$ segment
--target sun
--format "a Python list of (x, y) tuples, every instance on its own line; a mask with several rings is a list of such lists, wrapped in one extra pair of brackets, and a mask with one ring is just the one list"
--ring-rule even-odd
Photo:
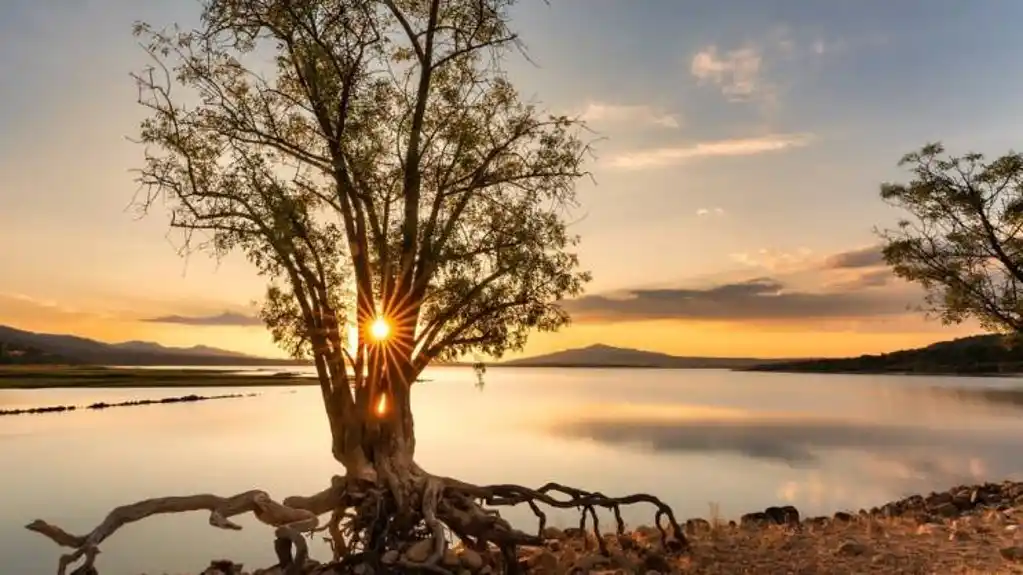
[(390, 334), (390, 325), (386, 319), (382, 317), (377, 317), (372, 323), (370, 327), (370, 335), (372, 339), (378, 342), (385, 341)]

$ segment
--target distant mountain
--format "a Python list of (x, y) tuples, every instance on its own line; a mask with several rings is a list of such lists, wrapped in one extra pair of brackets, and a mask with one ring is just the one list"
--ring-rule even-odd
[[(135, 341), (111, 344), (71, 335), (38, 333), (21, 330), (7, 326), (0, 326), (0, 345), (12, 349), (29, 349), (40, 358), (49, 357), (50, 361), (40, 361), (40, 363), (73, 363), (134, 366), (157, 365), (233, 365), (244, 366), (277, 365), (298, 365), (307, 363), (301, 361), (259, 357), (206, 346), (195, 346), (187, 348), (168, 347), (153, 342)], [(0, 363), (10, 363), (14, 360), (9, 357), (6, 361), (0, 356)]]
[(745, 358), (695, 357), (676, 356), (662, 353), (597, 344), (586, 347), (566, 350), (538, 356), (507, 361), (496, 364), (496, 366), (516, 367), (605, 367), (628, 368), (669, 368), (680, 369), (719, 368), (732, 369), (764, 364), (780, 360)]
[(744, 368), (751, 371), (837, 373), (899, 373), (922, 374), (971, 374), (975, 375), (1023, 373), (1023, 346), (1000, 335), (980, 335), (936, 343), (925, 347), (875, 355), (865, 355), (851, 358), (802, 360), (764, 364)]

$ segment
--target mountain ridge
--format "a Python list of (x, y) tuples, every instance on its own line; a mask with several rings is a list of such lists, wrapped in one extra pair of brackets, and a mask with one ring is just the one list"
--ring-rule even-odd
[(228, 366), (306, 365), (310, 362), (302, 360), (267, 358), (201, 345), (184, 348), (167, 346), (157, 343), (137, 340), (115, 343), (107, 343), (75, 335), (34, 332), (0, 325), (0, 344), (20, 348), (38, 350), (39, 356), (52, 358), (45, 363), (67, 363), (136, 366), (152, 366), (156, 365), (179, 366), (187, 365), (206, 366)]
[(648, 368), (677, 369), (733, 369), (773, 363), (777, 361), (794, 361), (790, 359), (779, 360), (760, 358), (678, 356), (660, 352), (618, 347), (598, 343), (579, 348), (573, 348), (536, 356), (500, 362), (494, 365), (501, 367), (581, 367)]

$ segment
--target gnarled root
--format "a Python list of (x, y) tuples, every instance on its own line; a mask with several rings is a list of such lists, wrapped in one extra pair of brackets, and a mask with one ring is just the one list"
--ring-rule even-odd
[[(85, 558), (76, 572), (89, 572), (99, 551), (99, 545), (121, 527), (154, 515), (206, 510), (210, 512), (209, 525), (223, 529), (240, 530), (241, 526), (229, 520), (233, 517), (250, 512), (262, 523), (278, 528), (277, 538), (293, 541), (302, 539), (297, 533), (312, 531), (318, 527), (318, 516), (343, 506), (345, 480), (336, 476), (331, 487), (310, 497), (291, 497), (280, 503), (272, 499), (266, 492), (258, 490), (247, 491), (227, 498), (209, 494), (166, 497), (149, 499), (116, 508), (109, 513), (103, 522), (86, 535), (75, 535), (42, 520), (36, 520), (28, 524), (26, 528), (46, 536), (57, 544), (75, 550), (60, 557), (57, 574), (65, 575), (68, 567)], [(304, 551), (300, 546), (299, 553), (300, 558)]]
[[(449, 544), (455, 537), (467, 548), (489, 557), (491, 548), (500, 549), (500, 570), (510, 574), (519, 571), (517, 549), (523, 546), (542, 546), (547, 519), (539, 504), (558, 509), (576, 508), (581, 511), (580, 530), (585, 532), (588, 517), (600, 553), (610, 554), (600, 530), (596, 508), (612, 510), (619, 536), (626, 530), (620, 510), (625, 504), (648, 503), (656, 507), (655, 524), (660, 533), (662, 546), (667, 552), (684, 552), (689, 545), (670, 507), (652, 495), (638, 494), (616, 498), (552, 483), (533, 489), (516, 485), (478, 486), (448, 478), (429, 475), (413, 464), (399, 473), (389, 470), (375, 482), (335, 476), (330, 487), (310, 497), (289, 497), (278, 503), (263, 491), (250, 491), (226, 498), (209, 494), (151, 499), (113, 509), (102, 523), (85, 536), (74, 535), (39, 519), (25, 526), (74, 551), (61, 557), (57, 575), (65, 575), (68, 567), (82, 559), (82, 564), (75, 573), (90, 572), (101, 543), (122, 526), (158, 514), (205, 510), (210, 512), (210, 524), (218, 528), (241, 529), (230, 518), (251, 511), (259, 521), (275, 528), (275, 548), (281, 569), (288, 575), (303, 575), (309, 551), (302, 534), (328, 531), (334, 557), (329, 567), (336, 573), (349, 573), (359, 564), (368, 564), (377, 572), (421, 572), (450, 573)], [(527, 504), (539, 520), (536, 533), (528, 533), (514, 528), (492, 508)], [(325, 525), (319, 526), (320, 515), (333, 514)]]

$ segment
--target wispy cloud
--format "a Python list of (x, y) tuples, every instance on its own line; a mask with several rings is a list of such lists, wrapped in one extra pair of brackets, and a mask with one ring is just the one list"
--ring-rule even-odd
[(831, 269), (848, 269), (867, 268), (881, 266), (885, 264), (882, 248), (879, 244), (852, 250), (835, 254), (826, 259), (824, 263), (825, 267)]
[(702, 84), (712, 84), (718, 87), (724, 96), (731, 101), (748, 101), (762, 95), (770, 86), (762, 79), (762, 69), (763, 57), (760, 50), (751, 46), (724, 52), (720, 51), (716, 45), (710, 45), (700, 50), (693, 56), (690, 67), (691, 74)]
[(812, 140), (811, 134), (778, 134), (760, 137), (701, 142), (694, 144), (626, 152), (612, 158), (609, 163), (611, 167), (622, 169), (639, 169), (661, 167), (673, 165), (689, 160), (703, 158), (744, 156), (772, 152), (776, 152), (808, 145)]
[(697, 216), (705, 217), (714, 215), (715, 216), (721, 216), (725, 214), (725, 209), (718, 207), (712, 208), (700, 208), (695, 211)]
[(140, 321), (152, 323), (160, 323), (175, 324), (197, 326), (260, 326), (264, 324), (259, 318), (243, 314), (232, 312), (224, 312), (220, 314), (204, 316), (193, 316), (169, 315), (144, 319)]
[(764, 248), (755, 251), (734, 253), (730, 255), (732, 260), (747, 267), (767, 270), (773, 273), (784, 272), (807, 268), (809, 263), (813, 261), (814, 251), (805, 246), (793, 251), (788, 251)]
[(904, 314), (913, 302), (905, 293), (881, 293), (856, 289), (817, 291), (795, 289), (772, 277), (759, 277), (743, 281), (716, 285), (706, 288), (634, 289), (621, 294), (589, 295), (566, 303), (566, 308), (580, 321), (596, 321), (601, 322), (682, 319), (717, 321), (761, 321), (854, 318)]
[(622, 105), (594, 102), (590, 102), (580, 114), (581, 119), (593, 123), (652, 125), (672, 129), (678, 129), (681, 125), (681, 121), (678, 115), (669, 113), (654, 107), (645, 105)]

